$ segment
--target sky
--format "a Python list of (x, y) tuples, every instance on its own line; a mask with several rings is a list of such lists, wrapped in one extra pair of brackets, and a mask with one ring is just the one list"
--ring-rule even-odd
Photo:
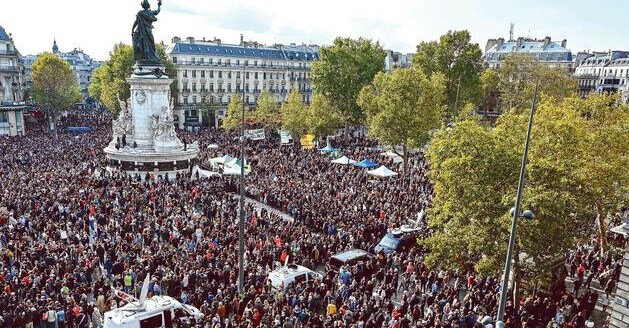
[[(363, 37), (379, 41), (387, 49), (404, 52), (414, 52), (418, 42), (434, 40), (449, 30), (468, 29), (472, 36), (472, 41), (479, 44), (483, 50), (488, 38), (509, 37), (509, 24), (514, 23), (514, 36), (542, 38), (548, 36), (557, 41), (567, 39), (567, 47), (573, 52), (584, 51), (629, 50), (629, 37), (625, 36), (629, 0), (600, 0), (595, 2), (578, 0), (436, 0), (399, 0), (395, 1), (353, 0), (221, 0), (163, 0), (162, 10), (154, 27), (155, 40), (169, 43), (173, 36), (211, 39), (217, 37), (225, 43), (238, 43), (241, 32), (246, 40), (254, 40), (265, 44), (282, 43), (331, 44), (335, 37)], [(16, 46), (23, 55), (50, 51), (54, 38), (63, 52), (79, 48), (98, 60), (106, 60), (114, 44), (120, 42), (131, 44), (131, 29), (136, 13), (140, 8), (140, 0), (23, 0), (13, 1), (5, 0), (0, 11), (0, 26), (13, 35)], [(157, 5), (157, 0), (150, 0), (153, 10)]]

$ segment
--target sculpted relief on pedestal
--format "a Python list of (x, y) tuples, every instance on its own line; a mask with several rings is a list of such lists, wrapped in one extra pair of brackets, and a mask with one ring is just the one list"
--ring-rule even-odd
[(125, 135), (128, 136), (133, 136), (133, 122), (131, 113), (130, 113), (128, 104), (130, 103), (130, 99), (126, 101), (123, 101), (117, 96), (118, 101), (121, 109), (117, 119), (113, 123), (113, 130), (114, 138)]

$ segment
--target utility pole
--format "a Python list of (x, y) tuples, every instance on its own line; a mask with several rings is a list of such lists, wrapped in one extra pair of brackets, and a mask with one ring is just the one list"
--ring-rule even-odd
[(512, 214), (512, 224), (509, 238), (509, 242), (503, 277), (502, 286), (500, 292), (499, 306), (497, 316), (497, 328), (501, 323), (504, 328), (504, 318), (506, 306), (507, 295), (509, 291), (509, 279), (511, 268), (511, 262), (513, 257), (517, 227), (517, 220), (520, 215), (519, 213), (521, 204), (522, 193), (524, 184), (529, 147), (530, 140), (537, 98), (539, 84), (538, 80), (534, 93), (531, 111), (529, 119), (528, 127), (519, 177), (514, 210)]
[(244, 158), (245, 126), (245, 85), (246, 61), (243, 61), (242, 91), (242, 106), (241, 129), (241, 135), (239, 140), (240, 152), (240, 205), (239, 228), (239, 267), (238, 290), (240, 297), (244, 297), (244, 222), (245, 218), (244, 211), (244, 195), (245, 183), (244, 178), (245, 168), (244, 170), (245, 162)]

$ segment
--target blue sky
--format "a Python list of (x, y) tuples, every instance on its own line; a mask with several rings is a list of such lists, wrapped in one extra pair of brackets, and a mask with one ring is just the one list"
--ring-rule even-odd
[[(515, 36), (545, 37), (550, 36), (555, 40), (568, 39), (568, 47), (574, 52), (588, 49), (603, 51), (611, 49), (629, 50), (629, 37), (625, 36), (629, 15), (629, 1), (613, 0), (586, 1), (492, 0), (479, 1), (445, 0), (434, 1), (422, 0), (373, 1), (369, 0), (323, 0), (299, 1), (277, 0), (164, 0), (155, 31), (156, 40), (168, 42), (173, 37), (220, 38), (227, 43), (237, 43), (241, 32), (245, 38), (265, 43), (304, 43), (329, 44), (337, 36), (365, 37), (380, 41), (385, 48), (406, 52), (413, 52), (417, 43), (435, 39), (450, 29), (467, 29), (471, 32), (473, 40), (483, 48), (487, 38), (507, 37), (511, 21), (515, 24)], [(62, 51), (68, 51), (75, 47), (80, 47), (97, 59), (106, 59), (108, 53), (116, 42), (130, 43), (130, 32), (135, 13), (140, 9), (140, 0), (109, 0), (105, 1), (85, 0), (21, 0), (17, 1), (4, 1), (0, 13), (0, 25), (13, 35), (18, 49), (25, 55), (49, 50), (55, 37)], [(150, 0), (155, 7), (157, 0)]]

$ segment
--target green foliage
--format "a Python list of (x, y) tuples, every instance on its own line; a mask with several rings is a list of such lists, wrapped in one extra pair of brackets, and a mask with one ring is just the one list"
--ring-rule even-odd
[(260, 94), (257, 101), (256, 110), (254, 116), (256, 122), (259, 123), (272, 130), (276, 130), (280, 124), (280, 110), (278, 106), (275, 98), (268, 90), (264, 89)]
[[(235, 130), (241, 127), (242, 121), (243, 102), (241, 94), (232, 93), (226, 112), (226, 116), (223, 121), (222, 124), (223, 127), (228, 130)], [(254, 114), (248, 106), (245, 110), (245, 122), (250, 121), (254, 118)]]
[(375, 77), (372, 85), (364, 87), (359, 96), (358, 103), (367, 114), (367, 125), (370, 136), (377, 138), (381, 143), (394, 147), (401, 146), (406, 172), (406, 163), (409, 149), (423, 146), (430, 138), (429, 132), (439, 127), (444, 110), (443, 106), (445, 85), (445, 78), (441, 73), (434, 73), (429, 79), (419, 68), (397, 69), (390, 73), (381, 72)]
[[(629, 120), (627, 105), (621, 105), (605, 96), (597, 96), (584, 100), (573, 97), (560, 102), (548, 97), (541, 102), (536, 113), (532, 134), (522, 208), (531, 210), (537, 215), (534, 220), (519, 219), (516, 247), (527, 257), (521, 263), (532, 280), (547, 276), (547, 263), (574, 246), (575, 240), (589, 237), (588, 231), (597, 211), (597, 199), (604, 199), (606, 212), (611, 213), (627, 202), (627, 170), (621, 168), (629, 166)], [(510, 111), (499, 118), (495, 128), (486, 128), (472, 119), (458, 121), (450, 130), (441, 129), (431, 141), (426, 155), (430, 165), (430, 175), (434, 185), (435, 195), (429, 215), (429, 224), (436, 232), (424, 242), (431, 251), (426, 261), (432, 266), (440, 266), (455, 270), (473, 268), (484, 274), (497, 274), (502, 270), (508, 238), (510, 220), (508, 213), (513, 204), (529, 115), (528, 111)]]
[[(434, 73), (440, 73), (444, 75), (446, 80), (445, 87), (445, 100), (448, 110), (447, 116), (448, 120), (452, 120), (457, 116), (462, 104), (467, 103), (478, 103), (482, 98), (482, 89), (480, 81), (480, 76), (483, 70), (482, 52), (477, 43), (470, 43), (471, 37), (467, 30), (451, 31), (440, 37), (439, 41), (421, 42), (417, 47), (417, 52), (413, 60), (413, 65), (420, 68), (428, 77)], [(456, 102), (457, 91), (460, 82), (460, 90), (458, 106)]]
[[(130, 86), (126, 80), (131, 76), (135, 62), (133, 56), (133, 50), (131, 46), (120, 43), (115, 45), (113, 50), (110, 53), (110, 58), (98, 68), (93, 71), (92, 80), (88, 89), (90, 96), (100, 102), (116, 116), (121, 109), (117, 97), (126, 102), (130, 97)], [(174, 65), (167, 55), (163, 46), (157, 44), (157, 51), (160, 58), (165, 67), (166, 73), (171, 77), (176, 77), (176, 69)], [(171, 83), (171, 97), (176, 97), (176, 82)]]
[(366, 39), (336, 38), (332, 46), (320, 48), (320, 59), (313, 63), (310, 75), (315, 93), (324, 95), (334, 110), (338, 111), (345, 124), (360, 124), (364, 119), (364, 114), (356, 102), (359, 93), (364, 86), (372, 82), (375, 75), (383, 70), (386, 54), (379, 43)]
[(82, 100), (79, 87), (74, 74), (69, 64), (64, 60), (50, 53), (42, 53), (35, 61), (32, 66), (32, 78), (33, 82), (31, 91), (34, 101), (43, 107), (48, 115), (55, 122), (61, 112), (68, 109)]
[(322, 138), (335, 133), (343, 124), (343, 118), (335, 109), (327, 98), (323, 95), (316, 93), (313, 97), (312, 103), (308, 109), (308, 121), (309, 131), (319, 137)]
[[(548, 98), (553, 98), (557, 100), (563, 99), (574, 94), (577, 88), (576, 80), (571, 76), (567, 70), (558, 68), (551, 68), (539, 62), (531, 56), (527, 54), (511, 54), (501, 63), (500, 68), (496, 71), (498, 81), (497, 85), (501, 100), (501, 104), (503, 112), (512, 109), (524, 109), (530, 107), (530, 103), (535, 89), (536, 82), (539, 81), (540, 93)], [(494, 79), (491, 83), (495, 83)]]
[(295, 88), (293, 88), (290, 93), (287, 102), (281, 105), (281, 110), (282, 125), (285, 130), (289, 131), (292, 136), (297, 140), (308, 133), (308, 118), (309, 113), (308, 109), (301, 100), (300, 96)]

